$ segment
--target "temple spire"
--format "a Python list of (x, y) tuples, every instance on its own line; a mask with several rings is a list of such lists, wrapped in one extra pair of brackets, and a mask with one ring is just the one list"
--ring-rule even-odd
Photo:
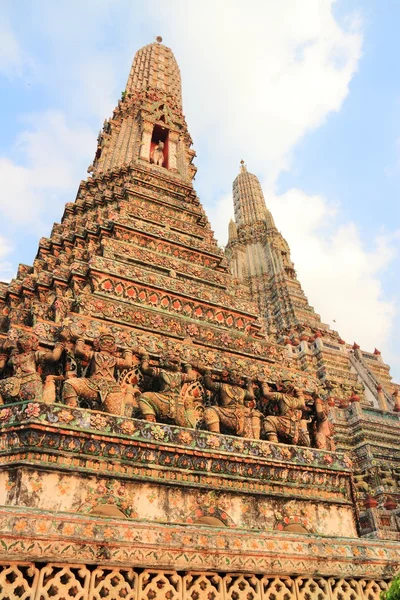
[(157, 36), (156, 41), (141, 48), (135, 55), (125, 89), (111, 119), (106, 120), (98, 138), (98, 143), (94, 160), (88, 169), (88, 173), (99, 174), (131, 165), (149, 164), (163, 170), (163, 176), (173, 174), (190, 184), (197, 170), (192, 163), (195, 153), (191, 148), (192, 143), (182, 111), (182, 95), (180, 70), (171, 49), (162, 44), (162, 36)]
[(253, 174), (248, 172), (245, 163), (241, 159), (240, 166), (240, 172), (233, 184), (233, 193), (235, 220), (238, 226), (263, 221), (266, 223), (268, 228), (275, 228), (275, 224), (272, 216), (270, 212), (267, 208), (260, 183), (257, 177)]
[(271, 330), (280, 331), (298, 325), (321, 326), (319, 317), (310, 306), (297, 279), (288, 244), (276, 227), (271, 213), (267, 208), (260, 183), (256, 175), (248, 172), (245, 163), (241, 160), (240, 171), (233, 184), (233, 196), (235, 221), (229, 224), (229, 239), (226, 252), (232, 274), (249, 285), (253, 296), (258, 302), (261, 315), (266, 318)]
[(232, 219), (230, 219), (229, 226), (229, 239), (230, 241), (236, 239), (237, 239), (237, 226), (234, 220)]
[(126, 87), (126, 94), (132, 94), (152, 88), (161, 92), (168, 97), (168, 101), (176, 103), (180, 110), (182, 109), (182, 95), (180, 70), (171, 49), (162, 44), (162, 37), (157, 35), (156, 42), (145, 46), (136, 52), (129, 75)]

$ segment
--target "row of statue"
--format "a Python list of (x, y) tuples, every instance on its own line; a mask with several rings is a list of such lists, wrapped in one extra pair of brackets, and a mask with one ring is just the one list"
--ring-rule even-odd
[[(114, 336), (108, 332), (102, 333), (94, 342), (91, 350), (82, 338), (74, 339), (69, 329), (63, 329), (53, 350), (38, 351), (39, 341), (35, 334), (28, 332), (11, 332), (3, 344), (0, 355), (0, 371), (4, 378), (0, 380), (0, 404), (29, 400), (51, 403), (57, 401), (56, 393), (57, 381), (62, 385), (59, 400), (69, 407), (83, 407), (101, 410), (113, 414), (141, 418), (148, 421), (174, 423), (180, 426), (205, 428), (211, 432), (229, 434), (247, 438), (259, 439), (334, 450), (332, 431), (324, 402), (316, 396), (307, 398), (288, 379), (275, 383), (244, 381), (237, 371), (222, 373), (217, 381), (210, 371), (200, 365), (181, 364), (180, 356), (170, 353), (165, 357), (162, 366), (151, 366), (149, 356), (144, 350), (133, 351), (128, 349), (118, 353)], [(55, 365), (53, 373), (46, 376), (46, 365)]]

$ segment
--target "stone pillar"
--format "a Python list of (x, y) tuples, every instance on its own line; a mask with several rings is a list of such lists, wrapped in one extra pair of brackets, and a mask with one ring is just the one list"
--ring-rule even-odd
[(360, 417), (362, 414), (362, 410), (360, 401), (360, 397), (357, 395), (355, 391), (353, 391), (349, 401), (351, 403), (351, 407), (354, 415), (358, 415)]
[(379, 405), (379, 409), (387, 411), (388, 407), (386, 399), (383, 390), (382, 386), (378, 383), (377, 390), (377, 396)]
[(314, 341), (315, 345), (318, 350), (322, 350), (323, 348), (323, 343), (321, 339), (322, 335), (321, 333), (317, 331), (315, 334), (315, 338)]
[(394, 412), (400, 412), (400, 399), (398, 390), (396, 390), (393, 392), (394, 408)]
[(140, 158), (148, 162), (150, 161), (150, 155), (151, 139), (153, 131), (153, 124), (148, 122), (143, 123), (143, 128), (142, 137), (140, 151)]
[(361, 361), (362, 359), (362, 353), (359, 345), (358, 344), (354, 342), (353, 346), (352, 348), (357, 359)]
[(174, 131), (170, 131), (168, 141), (168, 166), (169, 170), (174, 171), (178, 171), (177, 164), (177, 151), (178, 137), (179, 137), (178, 133)]

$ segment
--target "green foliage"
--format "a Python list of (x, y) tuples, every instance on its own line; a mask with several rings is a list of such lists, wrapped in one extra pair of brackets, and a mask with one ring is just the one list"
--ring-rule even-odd
[(393, 580), (387, 591), (383, 591), (380, 596), (381, 600), (400, 600), (400, 574), (393, 579)]

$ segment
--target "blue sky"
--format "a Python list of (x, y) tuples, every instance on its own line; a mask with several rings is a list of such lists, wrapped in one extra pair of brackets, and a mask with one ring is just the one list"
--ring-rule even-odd
[[(299, 184), (313, 193), (325, 188), (332, 195), (340, 199), (349, 217), (362, 225), (366, 239), (375, 233), (377, 223), (388, 224), (399, 222), (399, 203), (394, 200), (400, 191), (399, 151), (400, 117), (400, 92), (398, 53), (397, 28), (400, 17), (400, 4), (396, 2), (369, 2), (365, 0), (361, 3), (353, 2), (340, 2), (334, 13), (343, 18), (345, 7), (357, 9), (363, 19), (363, 53), (356, 74), (350, 84), (350, 92), (339, 112), (330, 116), (326, 123), (301, 141), (296, 149), (296, 158), (293, 170), (280, 180), (281, 190), (293, 184), (297, 173)], [(382, 221), (382, 210), (385, 214)]]
[(399, 303), (399, 259), (400, 115), (399, 40), (400, 3), (393, 1), (351, 0), (286, 0), (251, 0), (248, 4), (234, 0), (191, 2), (180, 0), (138, 2), (133, 0), (92, 0), (63, 2), (14, 0), (0, 3), (0, 66), (2, 129), (0, 139), (0, 174), (2, 185), (0, 200), (0, 279), (12, 278), (19, 262), (32, 264), (40, 237), (50, 234), (52, 223), (60, 220), (65, 202), (74, 200), (78, 185), (93, 157), (97, 133), (104, 119), (109, 116), (125, 85), (134, 52), (160, 34), (173, 50), (181, 68), (185, 112), (198, 157), (195, 186), (221, 243), (226, 241), (227, 223), (232, 213), (231, 186), (242, 157), (262, 181), (267, 203), (292, 250), (292, 256), (305, 291), (317, 312), (349, 342), (358, 341), (367, 351), (378, 347), (392, 367), (393, 375), (400, 381)]

